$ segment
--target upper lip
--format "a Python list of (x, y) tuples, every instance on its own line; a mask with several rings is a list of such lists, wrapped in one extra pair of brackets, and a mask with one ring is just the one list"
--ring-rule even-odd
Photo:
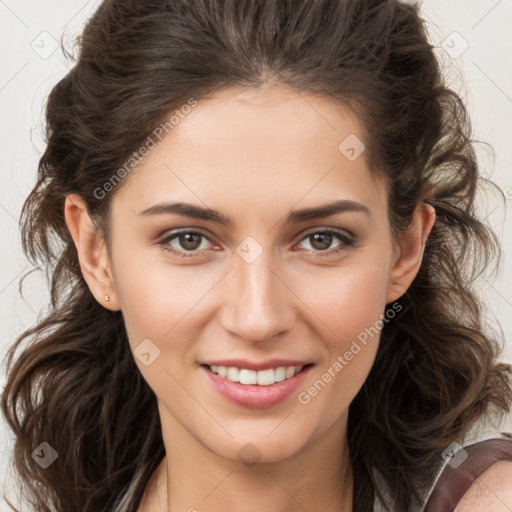
[(304, 366), (312, 363), (309, 361), (304, 361), (288, 359), (272, 359), (258, 362), (241, 359), (225, 359), (221, 360), (215, 360), (203, 361), (201, 364), (212, 366), (217, 366), (234, 367), (253, 370), (256, 371), (264, 370), (273, 368), (295, 366)]

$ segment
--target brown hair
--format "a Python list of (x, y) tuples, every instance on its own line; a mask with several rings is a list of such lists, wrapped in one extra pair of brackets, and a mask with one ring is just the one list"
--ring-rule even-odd
[[(13, 461), (34, 511), (135, 512), (152, 473), (165, 455), (155, 397), (133, 361), (121, 312), (109, 312), (94, 299), (83, 278), (73, 242), (63, 218), (65, 196), (76, 191), (86, 200), (91, 215), (108, 237), (109, 204), (115, 190), (104, 197), (97, 192), (166, 117), (192, 97), (199, 99), (230, 86), (255, 87), (265, 83), (285, 84), (341, 102), (356, 111), (368, 132), (367, 155), (371, 168), (387, 177), (389, 188), (389, 219), (395, 232), (408, 226), (416, 206), (424, 200), (435, 208), (437, 218), (417, 277), (400, 301), (403, 310), (383, 328), (375, 365), (349, 408), (349, 446), (354, 475), (354, 511), (371, 511), (378, 488), (371, 469), (376, 468), (384, 477), (397, 510), (406, 510), (426, 489), (440, 463), (442, 451), (494, 406), (504, 413), (510, 409), (511, 368), (497, 361), (499, 345), (483, 326), (481, 306), (473, 287), (476, 279), (499, 254), (498, 238), (476, 214), (474, 201), (480, 179), (467, 111), (460, 97), (445, 85), (416, 4), (393, 0), (105, 0), (89, 20), (79, 40), (79, 57), (70, 72), (54, 87), (47, 102), (47, 147), (39, 163), (37, 183), (24, 204), (22, 215), (23, 249), (34, 264), (46, 266), (51, 277), (51, 311), (35, 326), (22, 334), (7, 354), (8, 379), (2, 398), (2, 410), (16, 438)], [(31, 452), (44, 441), (58, 452), (58, 460), (44, 470), (32, 460)]]

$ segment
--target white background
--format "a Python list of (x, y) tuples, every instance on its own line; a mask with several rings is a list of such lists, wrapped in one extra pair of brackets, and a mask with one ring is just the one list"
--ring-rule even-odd
[[(23, 330), (34, 323), (38, 314), (46, 304), (48, 296), (44, 280), (36, 273), (26, 278), (23, 298), (19, 295), (18, 284), (21, 276), (29, 267), (21, 251), (18, 221), (22, 203), (35, 182), (37, 163), (44, 147), (41, 135), (45, 99), (53, 86), (67, 71), (67, 64), (59, 48), (52, 53), (62, 35), (68, 49), (72, 46), (73, 37), (80, 32), (84, 22), (99, 4), (99, 0), (60, 0), (30, 1), (0, 0), (0, 238), (1, 242), (0, 287), (0, 358), (4, 357), (6, 349)], [(512, 363), (512, 216), (510, 209), (512, 201), (512, 45), (512, 0), (424, 0), (421, 10), (428, 22), (431, 41), (436, 45), (450, 84), (468, 103), (474, 127), (474, 138), (492, 144), (494, 154), (484, 147), (478, 149), (483, 172), (506, 191), (508, 212), (496, 197), (480, 205), (481, 209), (502, 240), (504, 252), (503, 265), (497, 277), (483, 282), (481, 291), (489, 306), (489, 317), (494, 328), (501, 324), (506, 343), (503, 359)], [(0, 474), (6, 474), (9, 468), (8, 455), (11, 439), (4, 422), (0, 419)], [(10, 490), (13, 483), (6, 481), (2, 495)], [(2, 366), (0, 385), (6, 382)], [(0, 500), (0, 512), (4, 510)]]

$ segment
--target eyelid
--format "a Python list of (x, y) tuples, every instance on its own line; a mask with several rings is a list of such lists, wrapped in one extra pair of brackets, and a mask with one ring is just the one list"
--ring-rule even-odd
[(354, 248), (357, 242), (357, 238), (351, 233), (345, 230), (334, 228), (316, 228), (306, 231), (295, 245), (299, 244), (313, 235), (318, 233), (334, 235), (341, 243), (336, 247), (322, 251), (320, 250), (305, 249), (306, 252), (313, 255), (313, 257), (325, 257), (325, 258), (338, 256), (343, 251)]
[(315, 227), (317, 228), (312, 228), (305, 231), (302, 235), (301, 240), (313, 234), (320, 233), (328, 233), (332, 234), (349, 239), (352, 241), (355, 241), (355, 236), (347, 230), (339, 228), (325, 227)]
[[(345, 248), (353, 247), (356, 243), (356, 237), (351, 233), (343, 229), (327, 227), (317, 227), (309, 229), (301, 234), (299, 240), (294, 246), (305, 240), (310, 236), (317, 233), (332, 234), (340, 240), (342, 248), (335, 248), (322, 251), (317, 251), (305, 249), (305, 251), (320, 257), (324, 256), (326, 257), (335, 255)], [(206, 249), (192, 251), (188, 251), (165, 247), (170, 241), (175, 239), (182, 234), (197, 234), (208, 240), (212, 244), (214, 243), (210, 236), (204, 232), (201, 228), (191, 228), (183, 228), (169, 232), (158, 238), (157, 244), (163, 246), (164, 250), (183, 257), (192, 257), (203, 253)]]
[[(212, 244), (216, 243), (212, 239), (212, 237), (200, 228), (194, 228), (183, 228), (170, 231), (172, 232), (167, 231), (162, 235), (157, 238), (157, 244), (164, 245), (178, 237), (183, 234), (196, 234), (201, 236), (206, 239)], [(184, 252), (188, 252), (192, 254), (201, 252), (203, 251), (182, 251)]]

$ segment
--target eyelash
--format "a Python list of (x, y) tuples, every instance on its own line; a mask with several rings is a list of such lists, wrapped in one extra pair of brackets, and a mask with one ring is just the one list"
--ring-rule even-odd
[[(326, 229), (309, 232), (301, 239), (299, 243), (316, 234), (326, 234), (335, 236), (342, 243), (336, 248), (329, 250), (322, 251), (316, 250), (306, 250), (311, 253), (312, 253), (313, 257), (331, 257), (337, 255), (345, 249), (353, 247), (355, 244), (355, 240), (342, 232), (330, 229)], [(168, 245), (170, 241), (184, 234), (191, 234), (198, 235), (211, 241), (207, 235), (200, 231), (188, 230), (184, 230), (182, 231), (176, 232), (162, 239), (157, 243), (165, 250), (180, 258), (193, 257), (202, 251), (180, 251), (172, 248)]]

